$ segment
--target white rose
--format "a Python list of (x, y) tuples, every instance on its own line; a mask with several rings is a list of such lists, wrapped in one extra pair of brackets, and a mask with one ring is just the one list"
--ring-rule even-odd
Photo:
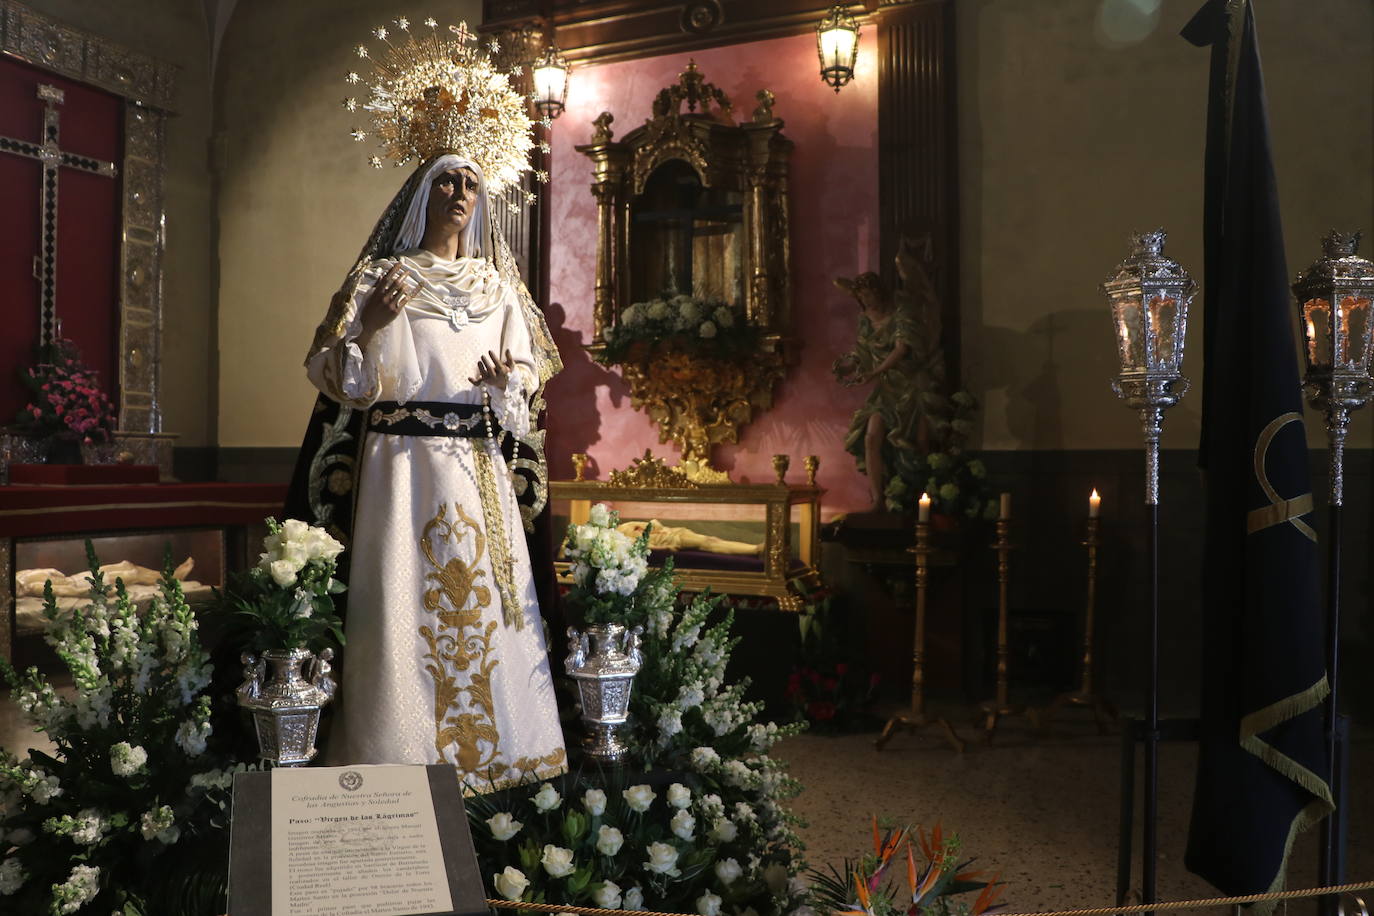
[(737, 836), (738, 830), (735, 824), (731, 821), (724, 818), (720, 818), (715, 822), (710, 835), (719, 842), (724, 843), (728, 843), (734, 841)]
[(294, 585), (296, 580), (296, 574), (298, 567), (289, 560), (283, 559), (272, 561), (269, 565), (268, 571), (275, 583), (284, 588)]
[(789, 877), (786, 867), (777, 862), (766, 867), (763, 871), (763, 880), (774, 894), (780, 894), (788, 887)]
[(608, 880), (601, 883), (593, 893), (593, 899), (597, 907), (607, 909), (620, 909), (622, 900), (621, 888), (612, 881)]
[(593, 816), (600, 816), (604, 814), (607, 802), (607, 797), (604, 791), (600, 789), (589, 789), (584, 793), (583, 800), (584, 807), (589, 814)]
[(681, 839), (691, 841), (695, 827), (695, 819), (688, 811), (680, 810), (670, 819), (670, 830)]
[(519, 900), (529, 885), (529, 880), (522, 871), (512, 866), (507, 866), (503, 872), (493, 875), (493, 883), (498, 893), (509, 900)]
[(655, 842), (646, 846), (646, 851), (649, 857), (648, 861), (643, 863), (643, 867), (649, 871), (660, 874), (676, 877), (680, 875), (680, 871), (677, 867), (679, 853), (677, 849), (669, 844), (661, 842)]
[(628, 788), (622, 791), (622, 795), (628, 805), (633, 811), (642, 813), (648, 810), (657, 794), (646, 784), (640, 784)]
[(544, 783), (539, 791), (532, 800), (536, 808), (544, 813), (556, 809), (560, 805), (562, 800), (561, 796), (553, 787), (551, 783)]
[(624, 840), (623, 834), (619, 829), (607, 825), (603, 825), (599, 827), (596, 847), (599, 852), (607, 856), (615, 856), (622, 847)]
[(707, 892), (697, 899), (696, 904), (698, 913), (702, 916), (720, 916), (721, 910), (722, 898), (714, 894)]
[(517, 834), (523, 826), (521, 822), (514, 820), (511, 814), (507, 812), (498, 812), (486, 821), (494, 839), (501, 841), (509, 840)]
[(10, 896), (17, 892), (22, 886), (27, 876), (17, 856), (6, 858), (0, 865), (0, 895)]
[(714, 338), (717, 334), (717, 327), (712, 321), (708, 320), (699, 325), (698, 335), (703, 338)]
[(717, 877), (723, 885), (729, 885), (742, 876), (743, 870), (736, 858), (728, 858), (717, 861), (714, 870)]
[(686, 809), (691, 805), (692, 799), (691, 791), (685, 786), (679, 783), (673, 783), (668, 789), (666, 798), (669, 805), (679, 809)]
[(555, 878), (562, 878), (572, 873), (575, 869), (572, 849), (558, 847), (551, 844), (545, 844), (541, 859), (541, 863), (546, 873)]
[(606, 528), (611, 524), (611, 516), (610, 511), (607, 505), (603, 503), (598, 503), (591, 508), (589, 518), (589, 524), (597, 527)]
[(637, 887), (633, 887), (624, 892), (623, 899), (623, 908), (634, 910), (642, 910), (644, 905), (643, 892), (641, 888)]

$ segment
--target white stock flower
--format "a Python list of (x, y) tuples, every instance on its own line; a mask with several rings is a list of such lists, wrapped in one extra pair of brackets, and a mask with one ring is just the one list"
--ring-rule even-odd
[(639, 784), (623, 790), (621, 794), (632, 811), (642, 813), (648, 810), (657, 794), (646, 784)]
[(13, 856), (0, 863), (0, 895), (10, 896), (17, 892), (22, 886), (27, 876), (17, 856)]
[(725, 762), (723, 777), (726, 784), (740, 788), (749, 788), (755, 777), (755, 773), (742, 761), (735, 758)]
[(689, 841), (693, 838), (695, 827), (695, 818), (687, 811), (679, 809), (670, 820), (670, 828), (674, 834), (681, 839)]
[(523, 872), (513, 866), (508, 866), (501, 872), (493, 875), (493, 884), (498, 893), (508, 900), (519, 900), (529, 885), (529, 880)]
[(30, 797), (38, 804), (45, 805), (53, 798), (63, 795), (65, 790), (61, 787), (59, 778), (55, 775), (49, 775), (45, 777), (39, 777), (28, 790)]
[(545, 782), (532, 800), (534, 805), (540, 812), (546, 812), (556, 809), (561, 805), (562, 797), (554, 788), (551, 783)]
[(198, 722), (191, 720), (181, 724), (178, 728), (175, 738), (176, 742), (188, 756), (195, 757), (205, 752), (208, 738), (211, 732), (211, 726), (208, 721)]
[(77, 865), (72, 870), (66, 882), (60, 885), (53, 885), (53, 902), (58, 914), (75, 913), (98, 894), (100, 869), (92, 866)]
[(684, 710), (701, 705), (705, 698), (701, 684), (696, 682), (680, 686), (677, 700), (679, 707)]
[(671, 738), (682, 732), (681, 710), (676, 708), (666, 708), (661, 713), (656, 723), (662, 738)]
[(520, 822), (515, 820), (509, 812), (498, 812), (486, 821), (494, 839), (501, 841), (509, 840), (517, 834), (524, 825)]
[(608, 506), (604, 503), (598, 503), (591, 508), (589, 516), (589, 524), (601, 528), (607, 528), (611, 523), (611, 514)]
[(712, 748), (708, 746), (701, 746), (692, 750), (689, 757), (692, 768), (700, 772), (705, 772), (715, 768), (720, 762), (719, 754)]
[(621, 888), (612, 881), (606, 880), (600, 884), (593, 893), (593, 899), (597, 907), (608, 909), (620, 909), (622, 901), (622, 895)]
[(711, 831), (711, 837), (721, 843), (728, 843), (735, 840), (739, 830), (731, 820), (722, 817), (716, 820)]
[(697, 912), (703, 916), (720, 916), (721, 910), (722, 898), (708, 891), (696, 900)]
[(642, 866), (648, 871), (673, 877), (677, 877), (681, 873), (677, 866), (679, 855), (678, 850), (670, 844), (659, 842), (654, 842), (645, 847), (649, 858)]
[(598, 832), (596, 848), (601, 854), (614, 857), (622, 847), (624, 840), (622, 832), (617, 828), (607, 825), (600, 825)]
[(669, 805), (679, 809), (686, 809), (691, 805), (692, 799), (692, 795), (690, 789), (680, 783), (673, 783), (669, 788), (667, 792), (666, 799)]
[(589, 815), (596, 816), (600, 816), (604, 814), (607, 803), (607, 798), (606, 794), (603, 790), (593, 788), (586, 791), (583, 797), (583, 805)]
[(633, 910), (642, 910), (644, 905), (643, 893), (642, 889), (636, 886), (630, 888), (624, 892), (623, 899), (623, 908)]
[(79, 845), (93, 845), (98, 843), (108, 827), (108, 823), (96, 808), (87, 808), (81, 810), (76, 817), (76, 824), (70, 835), (72, 840)]
[(724, 886), (732, 883), (743, 875), (743, 869), (735, 858), (728, 858), (717, 861), (714, 870), (717, 877)]
[(545, 844), (540, 862), (547, 874), (555, 878), (565, 877), (575, 871), (576, 867), (573, 860), (573, 853), (571, 849), (559, 847), (549, 844)]
[(170, 806), (164, 805), (158, 808), (149, 810), (142, 815), (140, 825), (141, 834), (146, 841), (156, 839), (167, 845), (174, 844), (179, 839), (180, 829), (174, 824), (174, 812)]

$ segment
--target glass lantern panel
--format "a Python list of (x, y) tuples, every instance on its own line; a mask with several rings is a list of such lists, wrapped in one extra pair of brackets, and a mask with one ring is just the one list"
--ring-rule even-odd
[(1332, 334), (1329, 303), (1323, 299), (1310, 299), (1302, 305), (1303, 326), (1302, 330), (1305, 342), (1305, 351), (1309, 369), (1329, 370), (1332, 365)]
[(1140, 303), (1134, 298), (1122, 298), (1114, 301), (1113, 306), (1119, 357), (1123, 372), (1141, 372), (1146, 368), (1145, 331)]
[(1151, 337), (1154, 342), (1154, 350), (1150, 368), (1176, 372), (1178, 368), (1178, 356), (1181, 344), (1178, 326), (1178, 304), (1175, 298), (1157, 295), (1148, 302), (1148, 311)]
[(1342, 366), (1354, 369), (1365, 369), (1369, 366), (1371, 325), (1369, 318), (1371, 299), (1347, 295), (1339, 301), (1338, 314), (1340, 319), (1339, 362)]

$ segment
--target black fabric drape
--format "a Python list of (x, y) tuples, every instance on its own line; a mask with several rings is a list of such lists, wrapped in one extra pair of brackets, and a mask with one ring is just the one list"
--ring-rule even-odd
[(1249, 2), (1211, 0), (1182, 32), (1194, 45), (1212, 47), (1205, 172), (1204, 386), (1200, 461), (1205, 477), (1206, 524), (1203, 579), (1202, 735), (1186, 864), (1227, 894), (1263, 893), (1281, 886), (1293, 837), (1331, 810), (1320, 700), (1326, 695), (1316, 535), (1311, 526), (1311, 491), (1293, 321), (1254, 17)]

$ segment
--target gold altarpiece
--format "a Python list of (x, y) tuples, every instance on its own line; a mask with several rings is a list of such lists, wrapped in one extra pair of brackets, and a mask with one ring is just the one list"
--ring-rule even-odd
[(660, 442), (676, 442), (685, 465), (706, 467), (713, 444), (737, 441), (739, 429), (759, 411), (771, 407), (773, 389), (784, 373), (791, 309), (788, 180), (791, 141), (782, 135), (783, 121), (773, 114), (773, 93), (761, 89), (751, 118), (737, 124), (730, 99), (690, 63), (676, 82), (658, 92), (646, 123), (613, 140), (612, 115), (606, 111), (595, 120), (592, 142), (575, 148), (593, 161), (598, 218), (598, 249), (595, 275), (593, 353), (601, 351), (607, 333), (631, 304), (678, 293), (739, 307), (761, 334), (756, 352), (729, 360), (659, 346), (620, 364), (636, 409), (645, 411), (658, 427)]

